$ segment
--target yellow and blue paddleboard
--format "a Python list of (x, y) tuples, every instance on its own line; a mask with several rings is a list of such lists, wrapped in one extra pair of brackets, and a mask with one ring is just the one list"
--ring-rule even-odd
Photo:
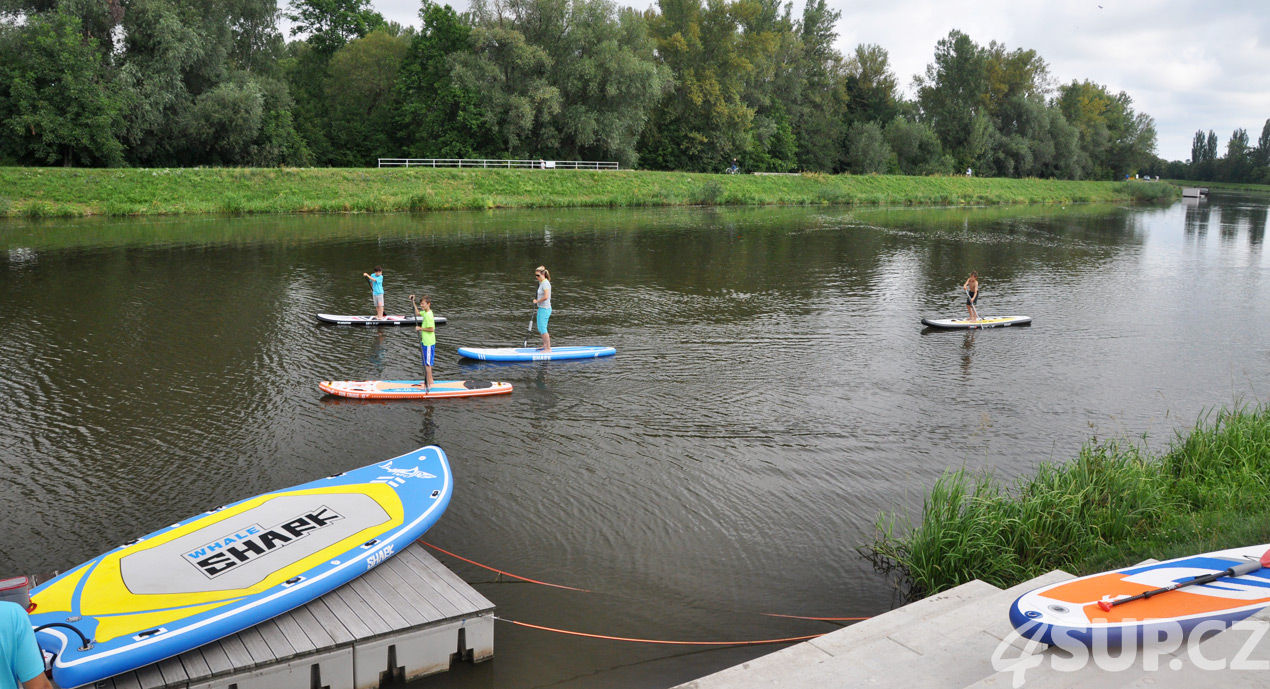
[(32, 620), (40, 647), (52, 655), (53, 680), (64, 689), (85, 685), (179, 654), (260, 623), (327, 593), (378, 565), (417, 539), (438, 520), (451, 499), (453, 482), (446, 454), (437, 446), (428, 446), (388, 461), (223, 506), (159, 530), (77, 566), (32, 590)]

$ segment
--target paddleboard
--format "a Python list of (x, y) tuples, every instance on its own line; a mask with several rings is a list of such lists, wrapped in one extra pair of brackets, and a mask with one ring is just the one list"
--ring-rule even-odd
[(967, 319), (933, 319), (923, 318), (921, 322), (925, 325), (930, 327), (950, 329), (977, 329), (997, 327), (1004, 327), (1030, 324), (1032, 320), (1031, 316), (1004, 316), (1000, 317), (985, 317), (975, 321)]
[(1225, 627), (1270, 605), (1270, 569), (1265, 568), (1237, 577), (1223, 577), (1209, 584), (1200, 584), (1116, 605), (1106, 612), (1098, 605), (1216, 572), (1247, 562), (1257, 562), (1270, 548), (1270, 544), (1224, 550), (1152, 564), (1128, 567), (1044, 586), (1020, 596), (1012, 605), (1009, 612), (1010, 621), (1022, 636), (1048, 644), (1112, 647), (1139, 642), (1165, 630), (1187, 631), (1208, 620)]
[(377, 381), (323, 381), (318, 385), (322, 391), (332, 395), (362, 399), (427, 399), (449, 397), (462, 397), (504, 394), (512, 392), (512, 384), (504, 382), (478, 381), (434, 381), (429, 391), (425, 393), (423, 380), (379, 380)]
[[(453, 484), (447, 457), (439, 447), (428, 446), (393, 459), (220, 507), (156, 531), (81, 564), (32, 590), (32, 626), (60, 623), (36, 632), (40, 648), (53, 655), (52, 676), (59, 688), (72, 689), (174, 656), (250, 627), (324, 595), (378, 565), (417, 539), (437, 521), (450, 501)], [(70, 626), (90, 640), (86, 647)]]
[(571, 347), (553, 347), (549, 353), (537, 348), (483, 348), (459, 347), (457, 351), (460, 356), (479, 360), (516, 362), (597, 358), (616, 355), (616, 349), (612, 347), (590, 346), (575, 346)]
[[(319, 313), (315, 315), (320, 322), (344, 325), (391, 326), (408, 325), (413, 326), (421, 323), (422, 317), (400, 315), (387, 315), (382, 319), (378, 319), (374, 316), (354, 315), (336, 315)], [(444, 317), (434, 316), (434, 323), (438, 325), (445, 324), (448, 320)]]

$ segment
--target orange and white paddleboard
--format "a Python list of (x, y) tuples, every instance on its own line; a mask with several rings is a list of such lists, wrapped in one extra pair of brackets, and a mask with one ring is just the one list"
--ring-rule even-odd
[(428, 399), (454, 397), (468, 397), (504, 394), (512, 392), (512, 383), (487, 381), (435, 381), (430, 389), (425, 390), (424, 381), (418, 380), (374, 380), (372, 381), (321, 381), (319, 387), (322, 391), (332, 395), (362, 399)]
[[(1189, 632), (1202, 623), (1212, 621), (1206, 628), (1221, 629), (1270, 605), (1270, 567), (1266, 567), (1269, 544), (1229, 549), (1151, 564), (1128, 567), (1044, 586), (1020, 596), (1009, 609), (1010, 620), (1022, 636), (1048, 644), (1112, 647), (1139, 643), (1165, 631)], [(1198, 577), (1212, 578), (1206, 583), (1190, 583)], [(1229, 576), (1227, 570), (1245, 573)]]

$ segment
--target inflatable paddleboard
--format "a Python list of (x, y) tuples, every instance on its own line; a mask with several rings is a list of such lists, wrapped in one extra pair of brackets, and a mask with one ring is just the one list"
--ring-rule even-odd
[(1166, 629), (1185, 632), (1210, 619), (1221, 629), (1270, 605), (1270, 567), (1235, 577), (1224, 576), (1211, 583), (1194, 585), (1111, 606), (1114, 601), (1202, 576), (1217, 573), (1245, 563), (1256, 563), (1270, 549), (1270, 545), (1257, 545), (1180, 558), (1154, 564), (1129, 567), (1048, 585), (1024, 594), (1013, 603), (1009, 612), (1011, 622), (1021, 635), (1048, 644), (1097, 646), (1103, 648), (1138, 643)]
[(573, 347), (553, 347), (549, 353), (537, 348), (483, 348), (459, 347), (457, 351), (460, 356), (479, 360), (516, 362), (597, 358), (616, 355), (616, 349), (612, 347), (588, 346), (575, 346)]
[(1030, 324), (1033, 319), (1029, 316), (1005, 316), (1001, 317), (985, 317), (974, 321), (967, 319), (933, 319), (923, 318), (921, 322), (925, 325), (930, 327), (950, 329), (977, 329), (997, 327), (1004, 327)]
[(450, 501), (453, 483), (446, 454), (437, 446), (428, 446), (393, 459), (220, 507), (156, 531), (88, 561), (33, 589), (32, 626), (59, 623), (36, 632), (40, 648), (53, 655), (53, 680), (64, 689), (82, 686), (174, 656), (260, 623), (328, 593), (378, 565), (417, 539), (437, 521)]
[[(387, 315), (382, 319), (378, 319), (373, 316), (355, 315), (335, 315), (318, 313), (316, 317), (320, 322), (344, 325), (391, 326), (408, 325), (413, 326), (422, 323), (422, 317), (400, 315)], [(434, 316), (434, 323), (438, 325), (445, 324), (448, 320), (444, 317)]]
[(423, 380), (381, 380), (379, 381), (324, 381), (319, 384), (320, 390), (332, 395), (362, 399), (427, 399), (449, 397), (462, 397), (504, 394), (512, 392), (512, 384), (504, 382), (478, 381), (434, 381), (429, 391), (425, 393)]

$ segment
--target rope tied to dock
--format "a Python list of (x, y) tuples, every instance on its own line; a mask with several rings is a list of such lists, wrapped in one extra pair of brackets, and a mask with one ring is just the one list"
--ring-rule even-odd
[(502, 617), (494, 616), (495, 620), (519, 626), (556, 633), (587, 638), (649, 644), (670, 645), (715, 646), (741, 646), (800, 642), (820, 637), (824, 633), (776, 639), (732, 641), (689, 641), (645, 639), (596, 634), (556, 628), (522, 622)]
[[(467, 563), (508, 577), (529, 583), (568, 590), (625, 598), (632, 597), (619, 594), (615, 594), (541, 581), (513, 574), (475, 561), (461, 556), (424, 541), (418, 541), (423, 545)], [(709, 608), (714, 609), (773, 617), (814, 621), (835, 622), (860, 621), (870, 619), (870, 616), (826, 617), (820, 616), (807, 616), (739, 610), (727, 608)], [(741, 642), (720, 642), (720, 645), (737, 645)], [(769, 641), (753, 643), (779, 643), (779, 641)], [(534, 626), (524, 623), (515, 622), (524, 626)], [(814, 635), (806, 638), (814, 638), (819, 635)], [(706, 606), (687, 606), (700, 608)], [(561, 630), (551, 630), (568, 633)]]

